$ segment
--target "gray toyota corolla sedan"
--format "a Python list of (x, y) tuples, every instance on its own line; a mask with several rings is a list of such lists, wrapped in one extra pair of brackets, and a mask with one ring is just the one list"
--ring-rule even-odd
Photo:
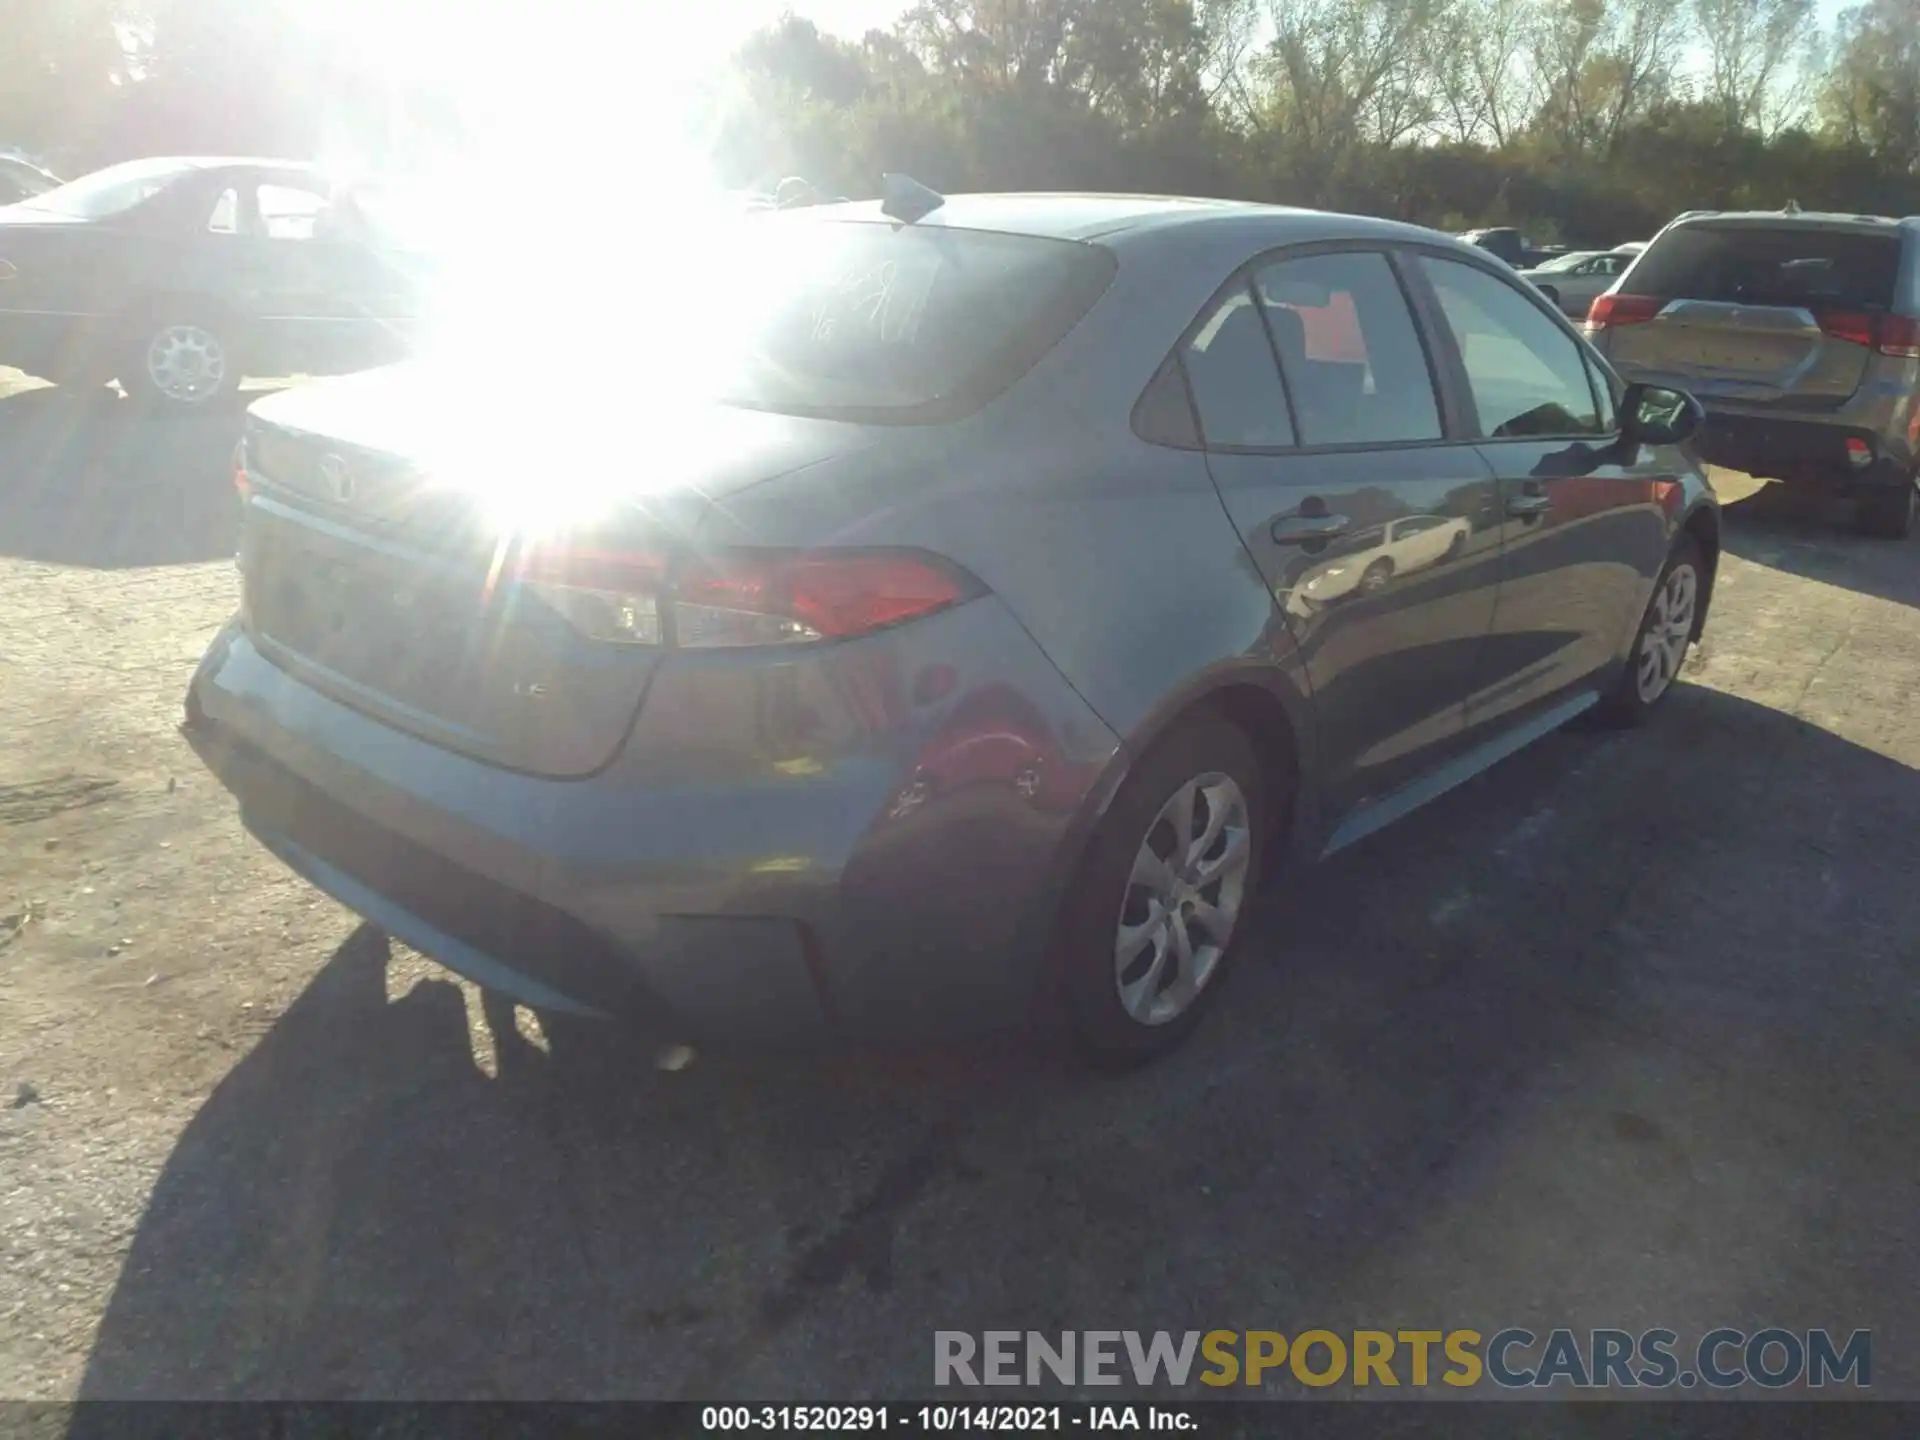
[(192, 680), (186, 729), (261, 841), (319, 888), (426, 955), (538, 1011), (659, 1019), (683, 1038), (869, 1037), (1060, 1015), (1094, 1052), (1138, 1058), (1173, 1046), (1204, 1012), (1277, 860), (1337, 852), (1581, 713), (1632, 724), (1662, 700), (1705, 618), (1719, 551), (1718, 509), (1683, 441), (1700, 413), (1684, 393), (1624, 385), (1557, 312), (1490, 255), (1428, 230), (1368, 219), (1234, 203), (1083, 195), (939, 196), (905, 185), (891, 200), (748, 218), (693, 326), (660, 324), (630, 342), (656, 380), (629, 385), (624, 405), (551, 386), (540, 447), (503, 441), (515, 397), (453, 384), (429, 362), (291, 389), (252, 408), (239, 459), (244, 600)]

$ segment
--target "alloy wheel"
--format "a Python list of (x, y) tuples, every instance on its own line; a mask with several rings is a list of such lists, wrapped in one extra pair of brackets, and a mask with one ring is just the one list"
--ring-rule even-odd
[(1136, 1022), (1149, 1026), (1166, 1025), (1188, 1011), (1214, 976), (1240, 916), (1246, 895), (1252, 838), (1247, 799), (1233, 777), (1215, 771), (1187, 781), (1164, 803), (1139, 845), (1122, 903), (1114, 949), (1115, 984), (1123, 1010)]
[(1693, 633), (1698, 595), (1698, 575), (1691, 563), (1677, 563), (1669, 572), (1655, 596), (1640, 640), (1636, 669), (1636, 684), (1640, 701), (1650, 705), (1668, 689), (1678, 672)]
[(210, 332), (196, 325), (180, 324), (166, 327), (150, 340), (145, 356), (146, 376), (156, 392), (170, 401), (183, 404), (200, 404), (221, 392), (227, 375), (227, 356), (218, 339)]

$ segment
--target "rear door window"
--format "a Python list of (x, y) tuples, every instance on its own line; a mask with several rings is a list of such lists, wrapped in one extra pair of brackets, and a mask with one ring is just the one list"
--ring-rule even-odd
[(1898, 238), (1801, 226), (1771, 226), (1691, 224), (1670, 231), (1645, 252), (1633, 273), (1631, 292), (1661, 299), (1690, 299), (1733, 304), (1883, 312), (1893, 303), (1900, 248)]
[(1433, 382), (1421, 341), (1400, 286), (1386, 257), (1376, 251), (1330, 253), (1277, 261), (1256, 271), (1253, 285), (1262, 302), (1297, 418), (1301, 444), (1308, 446), (1400, 443), (1441, 439), (1442, 430)]

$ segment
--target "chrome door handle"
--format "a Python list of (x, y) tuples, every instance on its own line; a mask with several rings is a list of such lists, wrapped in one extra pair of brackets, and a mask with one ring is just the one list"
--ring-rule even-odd
[(1551, 510), (1553, 502), (1549, 495), (1541, 494), (1522, 494), (1509, 498), (1506, 507), (1506, 512), (1510, 517), (1531, 519), (1546, 514)]
[(1307, 544), (1325, 541), (1345, 534), (1351, 527), (1351, 520), (1346, 516), (1338, 514), (1321, 514), (1311, 515), (1294, 513), (1276, 518), (1270, 526), (1270, 537), (1276, 544)]

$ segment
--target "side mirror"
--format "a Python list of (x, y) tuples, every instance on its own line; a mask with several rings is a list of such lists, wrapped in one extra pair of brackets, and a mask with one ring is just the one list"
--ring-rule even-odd
[(1620, 408), (1624, 438), (1637, 443), (1652, 445), (1678, 444), (1693, 435), (1705, 418), (1703, 409), (1692, 395), (1682, 390), (1632, 383), (1627, 386)]

